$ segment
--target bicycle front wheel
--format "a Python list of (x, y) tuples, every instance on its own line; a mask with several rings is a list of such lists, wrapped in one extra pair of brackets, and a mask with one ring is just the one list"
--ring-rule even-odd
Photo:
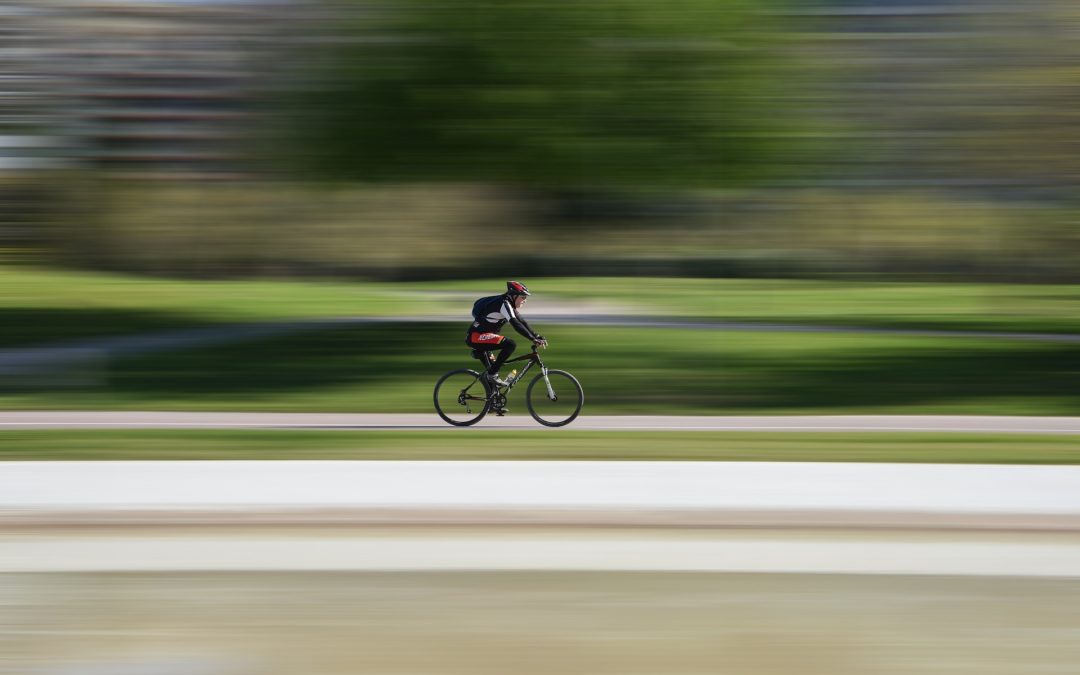
[(457, 426), (469, 426), (481, 420), (486, 414), (490, 406), (488, 384), (480, 378), (480, 374), (472, 370), (462, 369), (449, 372), (442, 376), (435, 385), (434, 394), (434, 405), (439, 416), (449, 424)]
[(546, 375), (540, 374), (530, 382), (525, 395), (527, 408), (534, 419), (545, 426), (556, 427), (563, 426), (573, 421), (580, 413), (584, 399), (582, 387), (576, 378), (568, 372), (557, 370), (549, 370)]

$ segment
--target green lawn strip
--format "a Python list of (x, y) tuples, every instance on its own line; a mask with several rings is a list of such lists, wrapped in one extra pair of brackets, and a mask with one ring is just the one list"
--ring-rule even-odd
[[(395, 284), (363, 282), (295, 281), (205, 281), (166, 279), (140, 276), (0, 265), (0, 346), (7, 347), (115, 335), (124, 335), (246, 322), (285, 321), (347, 316), (393, 316), (418, 315), (443, 310), (439, 303), (399, 290)], [(467, 317), (467, 307), (460, 312)]]
[(536, 430), (502, 431), (478, 429), (459, 430), (448, 427), (444, 430), (406, 431), (287, 430), (28, 430), (0, 432), (0, 460), (266, 460), (281, 459), (432, 460), (606, 460), (890, 462), (1032, 464), (1080, 464), (1080, 436), (998, 434), (886, 433), (765, 433), (694, 431), (689, 432)]
[[(1080, 406), (1080, 345), (1020, 341), (854, 334), (728, 333), (680, 329), (548, 326), (537, 324), (553, 344), (543, 355), (549, 367), (569, 370), (579, 378), (585, 390), (585, 414), (958, 414), (1075, 415)], [(437, 377), (450, 369), (477, 366), (462, 343), (462, 325), (418, 322), (404, 326), (390, 325), (348, 326), (242, 344), (125, 359), (108, 365), (94, 386), (61, 386), (0, 393), (0, 407), (7, 409), (95, 409), (348, 412), (432, 412), (432, 390)], [(524, 414), (524, 386), (511, 391), (508, 405), (514, 414)]]
[(553, 292), (565, 297), (626, 303), (653, 314), (707, 318), (737, 322), (785, 323), (903, 329), (927, 329), (1020, 332), (1080, 333), (1080, 285), (955, 284), (846, 281), (774, 280), (578, 278), (537, 280), (530, 286), (538, 292)]
[[(417, 316), (459, 313), (466, 318), (472, 298), (503, 291), (505, 279), (444, 282), (382, 283), (359, 281), (198, 281), (0, 264), (0, 347), (249, 321), (276, 321), (345, 316)], [(1080, 285), (952, 284), (846, 281), (639, 278), (526, 278), (538, 298), (612, 304), (612, 310), (723, 321), (979, 331), (1080, 333)]]

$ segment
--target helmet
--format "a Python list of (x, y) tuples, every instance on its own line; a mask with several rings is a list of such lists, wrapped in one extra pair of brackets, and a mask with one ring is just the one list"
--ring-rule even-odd
[(527, 297), (531, 295), (530, 292), (524, 284), (516, 281), (507, 281), (507, 295), (512, 296), (523, 296)]

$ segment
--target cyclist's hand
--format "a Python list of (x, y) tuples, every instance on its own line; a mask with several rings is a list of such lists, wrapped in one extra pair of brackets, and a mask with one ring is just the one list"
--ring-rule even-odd
[(539, 337), (534, 341), (534, 345), (538, 347), (545, 348), (548, 346), (548, 342), (544, 337)]

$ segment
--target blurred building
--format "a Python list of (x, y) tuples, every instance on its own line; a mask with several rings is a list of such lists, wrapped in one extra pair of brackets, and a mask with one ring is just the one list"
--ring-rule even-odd
[[(1042, 187), (1075, 182), (1077, 166), (1065, 150), (1076, 135), (1070, 77), (1053, 80), (1053, 66), (1070, 67), (1077, 48), (1077, 24), (1063, 21), (1064, 0), (1034, 0), (1024, 3), (983, 0), (808, 0), (781, 6), (808, 62), (815, 63), (815, 85), (780, 103), (826, 120), (828, 152), (807, 155), (806, 182), (833, 186)], [(235, 175), (249, 173), (262, 96), (289, 61), (284, 47), (306, 40), (305, 18), (332, 24), (333, 12), (345, 11), (331, 0), (9, 0), (0, 7), (0, 172), (73, 164), (142, 175), (173, 176)], [(1044, 151), (1053, 161), (1022, 165), (1004, 158), (1001, 147)]]
[(804, 33), (814, 36), (808, 56), (821, 68), (822, 77), (813, 100), (806, 101), (808, 109), (828, 119), (835, 152), (828, 167), (817, 173), (819, 183), (848, 187), (922, 187), (1051, 195), (1077, 184), (1077, 166), (1063, 149), (1080, 140), (1074, 102), (1077, 91), (1071, 71), (1080, 52), (1080, 14), (1065, 0), (1032, 0), (1022, 3), (999, 0), (819, 0), (788, 6)]
[(24, 0), (6, 4), (3, 27), (6, 48), (0, 51), (5, 86), (0, 147), (5, 149), (0, 169), (21, 170), (60, 165), (78, 165), (124, 173), (168, 177), (241, 175), (253, 169), (247, 159), (261, 99), (280, 55), (281, 35), (299, 4), (265, 0)]
[(38, 3), (10, 2), (0, 6), (0, 172), (31, 170), (47, 166), (50, 146), (54, 139), (54, 125), (46, 112), (55, 109), (49, 102), (52, 83), (42, 62), (51, 52), (40, 27), (45, 12)]

